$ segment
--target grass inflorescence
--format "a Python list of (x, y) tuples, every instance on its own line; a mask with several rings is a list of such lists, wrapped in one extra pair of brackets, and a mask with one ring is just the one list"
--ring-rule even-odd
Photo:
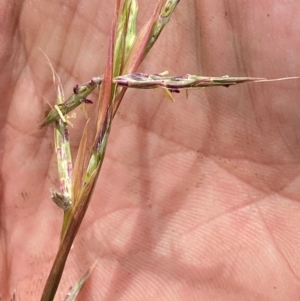
[[(180, 0), (159, 0), (152, 15), (138, 33), (136, 25), (138, 5), (136, 0), (125, 0), (121, 9), (120, 0), (116, 0), (115, 13), (111, 30), (106, 66), (104, 74), (93, 78), (85, 83), (74, 87), (72, 95), (65, 101), (63, 91), (58, 75), (54, 74), (57, 84), (57, 102), (40, 126), (44, 127), (54, 123), (54, 132), (58, 171), (60, 182), (60, 191), (52, 191), (51, 198), (64, 212), (59, 248), (45, 286), (41, 301), (49, 301), (53, 300), (61, 278), (70, 249), (90, 202), (94, 187), (98, 177), (104, 159), (112, 122), (119, 106), (128, 88), (145, 89), (163, 88), (172, 100), (172, 93), (177, 93), (183, 90), (217, 86), (227, 86), (250, 82), (263, 82), (268, 80), (264, 78), (248, 77), (231, 77), (227, 76), (219, 77), (203, 76), (187, 74), (180, 76), (169, 76), (165, 73), (150, 74), (136, 72), (139, 66), (152, 48), (164, 28), (169, 21)], [(88, 126), (84, 128), (75, 163), (72, 162), (70, 139), (68, 130), (69, 122), (66, 115), (83, 103), (94, 105), (97, 109), (95, 126), (92, 130), (93, 134), (92, 144), (88, 146)], [(74, 300), (93, 269), (89, 269), (85, 275), (75, 284), (65, 300)], [(99, 99), (95, 104), (86, 97), (99, 86), (100, 88)]]

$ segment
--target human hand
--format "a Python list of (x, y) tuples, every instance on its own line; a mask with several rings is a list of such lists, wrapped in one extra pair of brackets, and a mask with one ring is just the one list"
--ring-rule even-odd
[[(78, 299), (117, 300), (295, 300), (299, 290), (298, 279), (299, 205), (298, 180), (299, 168), (298, 99), (299, 81), (254, 84), (190, 91), (187, 100), (184, 92), (174, 95), (175, 103), (168, 101), (162, 91), (128, 91), (115, 118), (106, 157), (90, 207), (71, 251), (56, 300), (62, 300), (70, 287), (96, 259), (97, 265)], [(42, 1), (12, 3), (4, 0), (1, 6), (1, 88), (2, 94), (1, 117), (1, 232), (0, 291), (5, 301), (17, 287), (17, 297), (23, 300), (39, 299), (57, 249), (63, 212), (50, 201), (50, 188), (58, 188), (52, 129), (37, 130), (44, 116), (47, 101), (53, 104), (55, 96), (50, 69), (39, 47), (47, 54), (61, 79), (67, 96), (71, 93), (73, 86), (103, 72), (106, 61), (107, 45), (114, 5), (96, 1), (66, 2), (53, 1), (46, 5)], [(186, 74), (252, 76), (272, 78), (299, 75), (298, 34), (300, 26), (297, 16), (300, 4), (295, 0), (287, 3), (238, 2), (186, 1), (180, 2), (171, 20), (138, 71), (153, 73), (169, 70), (170, 74)], [(73, 145), (77, 145), (85, 119), (79, 110), (72, 131)], [(140, 15), (150, 14), (154, 6), (147, 1), (140, 1)]]

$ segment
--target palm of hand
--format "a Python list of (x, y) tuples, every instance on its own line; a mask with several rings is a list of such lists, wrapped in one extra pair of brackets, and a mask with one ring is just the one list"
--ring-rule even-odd
[[(173, 103), (162, 100), (163, 95), (156, 91), (128, 92), (114, 122), (106, 158), (91, 205), (71, 252), (58, 295), (60, 301), (70, 286), (98, 258), (97, 267), (82, 293), (83, 298), (110, 300), (141, 300), (141, 287), (144, 300), (228, 300), (270, 300), (295, 299), (298, 292), (299, 265), (297, 261), (297, 248), (299, 240), (298, 201), (299, 148), (298, 143), (298, 82), (289, 82), (245, 85), (226, 89), (222, 87), (190, 92), (188, 101), (182, 92)], [(52, 101), (55, 97), (48, 68), (38, 48), (42, 48), (49, 56), (68, 92), (75, 83), (84, 82), (104, 68), (107, 38), (110, 22), (110, 12), (96, 2), (87, 7), (85, 2), (62, 6), (58, 2), (45, 7), (38, 1), (31, 6), (26, 2), (11, 9), (8, 1), (3, 6), (13, 18), (2, 21), (7, 28), (14, 29), (0, 33), (4, 46), (1, 53), (2, 73), (0, 83), (3, 92), (1, 115), (2, 186), (1, 191), (1, 242), (2, 246), (0, 290), (5, 299), (16, 286), (21, 300), (31, 300), (40, 296), (57, 247), (62, 213), (49, 200), (49, 188), (57, 187), (56, 167), (53, 158), (53, 137), (50, 129), (34, 132), (44, 113), (43, 98)], [(200, 0), (195, 8), (190, 0), (179, 4), (178, 11), (142, 67), (143, 71), (158, 72), (167, 67), (171, 74), (187, 73), (218, 75), (262, 76), (271, 77), (297, 75), (299, 62), (293, 60), (296, 55), (297, 28), (290, 28), (288, 22), (299, 5), (296, 1), (278, 11), (273, 6), (261, 7), (248, 4), (206, 4)], [(78, 133), (83, 125), (83, 117), (78, 120), (74, 132)], [(277, 22), (282, 13), (284, 22)], [(141, 3), (142, 13), (147, 4)]]

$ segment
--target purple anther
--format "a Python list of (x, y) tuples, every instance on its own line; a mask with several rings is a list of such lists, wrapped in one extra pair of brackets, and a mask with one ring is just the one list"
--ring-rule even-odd
[(179, 89), (169, 88), (168, 90), (172, 93), (180, 93), (180, 90)]
[(64, 137), (65, 141), (69, 141), (69, 133), (67, 128), (65, 128), (64, 131)]
[(174, 81), (180, 81), (187, 78), (185, 77), (187, 76), (177, 76), (172, 79)]
[(74, 94), (78, 94), (79, 90), (79, 86), (76, 84), (73, 89)]
[(143, 73), (134, 73), (133, 75), (132, 73), (132, 78), (136, 80), (142, 80), (149, 77), (149, 74)]
[(93, 101), (89, 100), (90, 99), (83, 98), (81, 101), (87, 104), (93, 104)]
[(117, 83), (119, 86), (128, 87), (131, 85), (128, 83), (129, 82), (123, 79), (120, 80), (118, 79)]

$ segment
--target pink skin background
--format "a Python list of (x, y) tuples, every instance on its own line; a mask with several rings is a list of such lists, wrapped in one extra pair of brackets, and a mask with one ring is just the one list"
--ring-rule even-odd
[[(290, 300), (298, 300), (300, 296), (300, 176), (300, 80), (250, 84), (226, 88), (222, 87), (190, 91), (187, 99), (184, 92), (174, 95), (175, 103), (170, 102), (162, 90), (128, 91), (114, 121), (106, 157), (90, 207), (71, 251), (56, 299), (63, 300), (70, 286), (97, 260), (96, 266), (78, 300)], [(61, 78), (66, 96), (72, 93), (72, 87), (104, 72), (114, 1), (56, 0), (47, 2), (39, 0), (17, 1), (2, 0), (0, 4), (0, 87), (1, 95), (0, 118), (0, 157), (1, 163), (0, 202), (0, 292), (3, 300), (9, 300), (15, 287), (18, 301), (39, 300), (58, 246), (62, 212), (50, 199), (50, 188), (59, 189), (55, 158), (52, 126), (38, 131), (38, 125), (55, 99), (51, 70), (40, 48), (49, 56), (54, 68)], [(167, 70), (173, 75), (186, 74), (274, 77), (296, 76), (300, 74), (300, 2), (296, 0), (283, 1), (181, 0), (173, 17), (139, 71), (157, 73)], [(84, 114), (78, 109), (71, 136), (75, 152), (85, 120)], [(139, 27), (150, 17), (155, 1), (140, 0)], [(91, 104), (87, 110), (91, 115), (94, 109)], [(90, 97), (97, 100), (96, 93)]]

